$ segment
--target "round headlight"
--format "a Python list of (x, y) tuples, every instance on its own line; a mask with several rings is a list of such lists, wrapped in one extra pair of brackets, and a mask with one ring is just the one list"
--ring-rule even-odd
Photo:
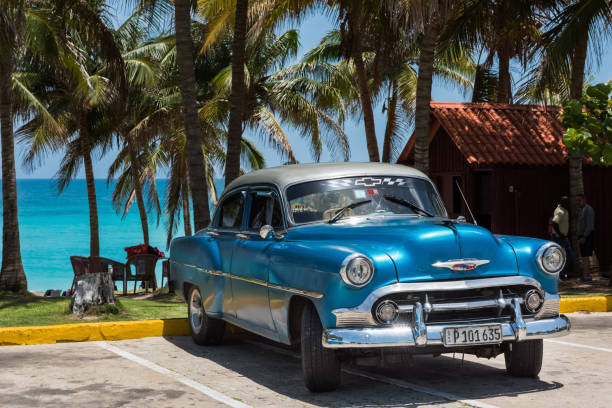
[(557, 274), (564, 268), (566, 260), (565, 250), (558, 245), (551, 243), (546, 243), (538, 251), (536, 257), (537, 257), (537, 261), (541, 269), (546, 272), (552, 274)]
[(343, 279), (348, 285), (355, 287), (363, 287), (373, 278), (374, 268), (372, 263), (366, 256), (359, 254), (354, 254), (349, 256), (343, 261), (340, 272)]

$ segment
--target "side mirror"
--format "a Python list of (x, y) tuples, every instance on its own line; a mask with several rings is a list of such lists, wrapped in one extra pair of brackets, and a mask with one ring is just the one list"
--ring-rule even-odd
[(459, 223), (466, 223), (467, 221), (465, 217), (463, 216), (458, 216), (456, 220)]
[(268, 225), (265, 225), (260, 228), (259, 234), (262, 239), (268, 239), (272, 237), (274, 233), (274, 230), (272, 226)]

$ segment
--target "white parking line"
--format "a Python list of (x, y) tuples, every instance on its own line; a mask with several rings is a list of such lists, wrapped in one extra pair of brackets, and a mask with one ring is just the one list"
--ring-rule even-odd
[(546, 342), (554, 343), (569, 346), (594, 350), (612, 353), (612, 349), (609, 349), (605, 348), (586, 345), (556, 340), (549, 339), (545, 339)]
[[(347, 369), (342, 369), (345, 373), (385, 383), (418, 392), (444, 399), (457, 402), (477, 408), (498, 408), (496, 406), (482, 402), (465, 398), (452, 394), (415, 384), (409, 382), (359, 370)], [(279, 354), (290, 356), (299, 359), (300, 355), (289, 350), (278, 348), (274, 346), (254, 341), (247, 340), (246, 342), (261, 348), (275, 352)]]
[(249, 405), (242, 403), (197, 382), (187, 378), (175, 372), (162, 367), (152, 362), (135, 355), (105, 342), (98, 342), (97, 344), (102, 348), (141, 365), (159, 373), (173, 378), (177, 381), (233, 408), (251, 408)]

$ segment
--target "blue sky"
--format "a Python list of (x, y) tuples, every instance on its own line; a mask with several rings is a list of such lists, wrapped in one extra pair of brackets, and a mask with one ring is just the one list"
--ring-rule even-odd
[[(316, 45), (324, 34), (332, 28), (333, 22), (326, 16), (318, 14), (305, 19), (297, 28), (300, 34), (301, 49), (300, 54)], [(358, 118), (345, 124), (345, 132), (349, 136), (351, 149), (350, 161), (367, 161), (368, 157), (365, 142), (365, 135), (362, 118)], [(61, 159), (61, 154), (48, 156), (44, 163), (32, 172), (27, 171), (21, 164), (23, 156), (23, 149), (19, 144), (16, 148), (17, 162), (17, 178), (52, 178), (59, 166)], [(589, 58), (587, 79), (593, 83), (604, 82), (612, 79), (612, 52), (608, 52), (612, 47), (612, 43), (607, 43), (603, 49), (604, 51), (599, 66), (594, 66), (593, 57)], [(299, 163), (313, 162), (307, 143), (301, 139), (299, 133), (288, 127), (284, 127)], [(471, 94), (464, 95), (458, 90), (450, 88), (439, 82), (434, 80), (432, 99), (438, 101), (469, 101)], [(116, 151), (110, 151), (103, 157), (95, 157), (94, 173), (97, 178), (106, 178), (107, 170), (115, 155)], [(269, 166), (282, 164), (283, 160), (272, 149), (268, 148), (255, 139), (261, 149), (264, 153)], [(377, 135), (380, 141), (384, 132), (385, 118), (381, 111), (382, 104), (374, 108)], [(512, 68), (514, 78), (518, 79), (521, 75), (521, 67), (513, 63)], [(330, 161), (334, 159), (324, 151), (321, 161)], [(117, 19), (121, 20), (125, 10), (118, 10)], [(403, 136), (406, 141), (410, 135), (408, 130)], [(220, 170), (216, 177), (222, 177)], [(78, 177), (83, 177), (82, 169)], [(293, 28), (289, 26), (285, 28)]]

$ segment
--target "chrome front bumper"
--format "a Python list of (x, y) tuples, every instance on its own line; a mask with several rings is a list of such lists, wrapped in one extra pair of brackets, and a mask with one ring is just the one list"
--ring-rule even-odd
[[(383, 347), (443, 345), (442, 337), (444, 328), (461, 326), (461, 328), (470, 324), (460, 323), (462, 324), (426, 325), (426, 334), (416, 332), (412, 326), (407, 326), (371, 328), (338, 328), (324, 330), (322, 338), (323, 346), (327, 348), (370, 348)], [(529, 319), (523, 322), (525, 326), (519, 327), (514, 322), (502, 324), (503, 341), (520, 341), (561, 336), (566, 335), (570, 329), (570, 321), (563, 314), (555, 318), (536, 320)], [(474, 323), (475, 327), (484, 323)]]

